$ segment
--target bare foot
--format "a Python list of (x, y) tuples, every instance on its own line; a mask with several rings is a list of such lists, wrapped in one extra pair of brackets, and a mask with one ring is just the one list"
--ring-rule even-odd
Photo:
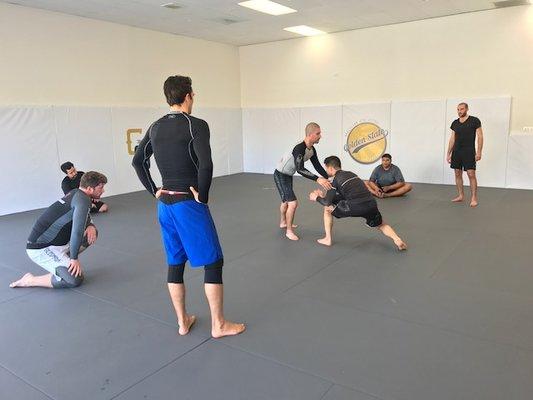
[(463, 200), (463, 196), (458, 196), (450, 201), (454, 202), (462, 202)]
[[(280, 228), (283, 229), (287, 228), (287, 225), (285, 224), (280, 224)], [(296, 228), (299, 226), (296, 224), (294, 224), (293, 223), (292, 228)]]
[(331, 246), (332, 244), (332, 240), (325, 237), (320, 239), (319, 239), (316, 241), (320, 244), (327, 246)]
[(286, 233), (286, 237), (291, 240), (295, 241), (299, 240), (299, 238), (295, 233), (291, 231), (287, 231)]
[(196, 320), (196, 316), (194, 315), (188, 315), (186, 318), (186, 323), (182, 325), (179, 326), (178, 334), (183, 336), (189, 333), (190, 330)]
[(230, 336), (237, 335), (245, 331), (246, 327), (243, 323), (236, 323), (225, 321), (220, 327), (216, 328), (212, 328), (212, 338), (220, 338), (226, 336)]
[(31, 280), (34, 276), (30, 273), (26, 273), (23, 277), (16, 281), (11, 283), (9, 286), (12, 288), (21, 287), (29, 287), (31, 283)]
[(398, 250), (402, 251), (407, 249), (407, 244), (400, 239), (397, 241), (395, 241), (395, 245), (397, 246)]
[(478, 203), (477, 199), (472, 199), (470, 205), (470, 207), (475, 207), (479, 204)]

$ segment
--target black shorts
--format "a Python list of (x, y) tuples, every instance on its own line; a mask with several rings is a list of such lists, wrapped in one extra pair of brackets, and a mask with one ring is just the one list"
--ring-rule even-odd
[(383, 222), (375, 200), (362, 202), (358, 201), (342, 200), (337, 203), (335, 208), (332, 213), (335, 218), (358, 217), (366, 218), (366, 225), (370, 227), (379, 227)]
[(295, 194), (293, 190), (293, 176), (284, 174), (275, 169), (274, 176), (274, 180), (277, 188), (281, 197), (283, 203), (287, 202), (296, 201), (297, 199)]
[(97, 213), (105, 203), (101, 201), (97, 200), (92, 200), (92, 202), (90, 212), (93, 213)]
[(459, 148), (452, 152), (451, 162), (450, 166), (454, 169), (461, 169), (465, 171), (470, 170), (476, 170), (475, 149), (471, 148)]

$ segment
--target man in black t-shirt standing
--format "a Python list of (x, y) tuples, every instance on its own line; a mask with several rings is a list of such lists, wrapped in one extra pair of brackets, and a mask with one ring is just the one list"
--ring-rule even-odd
[[(455, 171), (455, 179), (458, 192), (458, 196), (451, 201), (456, 202), (462, 202), (464, 198), (463, 175), (463, 170), (466, 171), (470, 182), (471, 194), (471, 199), (470, 206), (475, 208), (478, 204), (477, 191), (476, 162), (481, 160), (483, 144), (483, 133), (480, 120), (473, 116), (468, 116), (468, 104), (463, 102), (457, 106), (457, 110), (459, 118), (453, 121), (450, 127), (452, 130), (447, 153), (447, 160), (450, 165)], [(475, 145), (477, 136), (477, 150)]]

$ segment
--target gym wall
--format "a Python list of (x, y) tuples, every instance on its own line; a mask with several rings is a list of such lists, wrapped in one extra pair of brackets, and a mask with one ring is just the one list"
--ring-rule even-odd
[[(357, 123), (366, 120), (376, 120), (382, 129), (389, 130), (388, 150), (409, 181), (432, 183), (453, 183), (453, 174), (445, 160), (445, 150), (449, 136), (449, 126), (456, 117), (455, 107), (459, 101), (469, 101), (471, 114), (479, 117), (484, 125), (485, 141), (483, 160), (479, 163), (479, 182), (481, 186), (507, 187), (533, 189), (533, 134), (524, 133), (523, 127), (533, 126), (533, 78), (533, 6), (521, 6), (351, 31), (321, 36), (240, 47), (241, 99), (243, 109), (244, 171), (272, 173), (275, 161), (302, 137), (305, 123), (316, 120), (326, 133), (317, 148), (320, 156), (337, 154), (362, 176), (368, 178), (374, 165), (355, 164), (342, 148), (349, 130)], [(275, 146), (256, 147), (272, 135), (276, 137)], [(260, 127), (257, 122), (262, 119), (269, 124), (275, 114), (277, 119), (272, 125)], [(296, 123), (300, 127), (297, 132), (291, 131)]]
[[(241, 125), (239, 60), (238, 49), (232, 46), (35, 9), (0, 3), (0, 134), (5, 151), (0, 163), (0, 168), (7, 177), (5, 184), (8, 188), (0, 198), (0, 215), (48, 206), (61, 195), (60, 182), (64, 176), (58, 168), (62, 161), (70, 160), (81, 170), (99, 170), (109, 177), (105, 195), (125, 193), (143, 189), (131, 165), (132, 155), (128, 153), (127, 133), (130, 129), (130, 151), (152, 122), (168, 111), (162, 91), (164, 79), (169, 75), (186, 74), (192, 77), (196, 95), (194, 115), (207, 120), (210, 124), (215, 176), (242, 172), (242, 130)], [(157, 168), (152, 168), (153, 177), (158, 179)]]

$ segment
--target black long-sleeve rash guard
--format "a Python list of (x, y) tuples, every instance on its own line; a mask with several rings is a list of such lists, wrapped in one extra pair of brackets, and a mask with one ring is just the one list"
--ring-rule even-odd
[(363, 202), (372, 201), (373, 197), (362, 180), (354, 173), (350, 171), (338, 170), (332, 183), (333, 188), (327, 191), (325, 197), (317, 197), (317, 201), (322, 205), (327, 206), (337, 204), (340, 200), (357, 201)]
[[(132, 163), (141, 182), (150, 193), (155, 196), (157, 188), (151, 177), (149, 159), (153, 155), (162, 178), (163, 188), (169, 190), (190, 193), (189, 187), (197, 188), (199, 195), (199, 200), (203, 203), (207, 203), (212, 178), (213, 166), (209, 141), (210, 135), (209, 127), (206, 121), (202, 120), (181, 112), (171, 112), (152, 124), (136, 150)], [(160, 200), (167, 202), (164, 195)]]

